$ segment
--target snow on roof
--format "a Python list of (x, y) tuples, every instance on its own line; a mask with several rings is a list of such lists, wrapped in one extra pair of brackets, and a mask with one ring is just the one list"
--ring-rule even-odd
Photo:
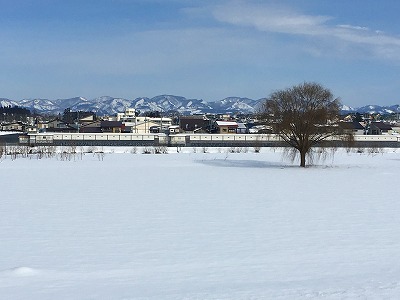
[(237, 122), (231, 121), (216, 121), (217, 125), (220, 126), (238, 126)]

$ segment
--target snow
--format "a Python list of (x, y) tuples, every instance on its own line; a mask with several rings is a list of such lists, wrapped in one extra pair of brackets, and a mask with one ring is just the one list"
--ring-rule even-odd
[(31, 268), (25, 267), (19, 267), (3, 271), (2, 273), (7, 276), (10, 277), (20, 277), (29, 276), (33, 276), (39, 273), (38, 271)]
[(13, 131), (0, 131), (0, 136), (3, 135), (17, 134), (21, 134), (21, 132)]
[(355, 109), (351, 107), (346, 105), (342, 105), (342, 106), (341, 110), (348, 111), (352, 111)]
[(184, 152), (155, 155), (131, 154), (129, 149), (114, 148), (101, 160), (98, 155), (89, 154), (66, 161), (55, 158), (39, 159), (33, 158), (3, 159), (0, 164), (0, 241), (0, 299), (284, 299), (398, 299), (400, 295), (400, 202), (398, 198), (398, 180), (400, 173), (400, 157), (397, 151), (388, 149), (383, 153), (347, 153), (341, 150), (332, 158), (305, 169), (283, 160), (279, 150), (262, 149), (261, 153), (229, 153), (224, 149), (208, 149), (210, 154), (184, 147)]
[(17, 104), (16, 102), (8, 99), (2, 98), (0, 98), (0, 108), (3, 107), (12, 106), (16, 106)]

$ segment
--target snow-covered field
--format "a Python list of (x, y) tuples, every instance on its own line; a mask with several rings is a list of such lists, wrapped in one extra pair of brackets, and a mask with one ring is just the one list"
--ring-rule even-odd
[(310, 168), (302, 169), (281, 159), (281, 153), (263, 148), (261, 153), (193, 153), (192, 149), (186, 149), (186, 153), (151, 155), (124, 153), (105, 154), (104, 161), (91, 154), (69, 161), (21, 158), (13, 161), (7, 158), (0, 163), (0, 299), (58, 300), (63, 299), (400, 299), (400, 199), (399, 194), (400, 154), (390, 149), (384, 154), (361, 154), (339, 151), (335, 157)]

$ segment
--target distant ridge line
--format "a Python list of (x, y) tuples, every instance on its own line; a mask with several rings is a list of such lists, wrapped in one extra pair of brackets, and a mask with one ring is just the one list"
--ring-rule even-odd
[[(243, 97), (228, 97), (221, 100), (210, 102), (205, 101), (201, 99), (189, 99), (182, 96), (168, 95), (165, 94), (156, 96), (152, 98), (145, 97), (141, 97), (134, 99), (129, 99), (107, 96), (103, 96), (92, 99), (88, 99), (83, 97), (76, 97), (65, 99), (32, 99), (12, 100), (5, 98), (0, 98), (0, 106), (20, 106), (39, 113), (54, 114), (63, 113), (65, 109), (77, 110), (92, 111), (99, 115), (113, 115), (118, 112), (122, 112), (127, 108), (134, 108), (142, 112), (151, 111), (159, 111), (164, 112), (175, 111), (181, 114), (188, 115), (194, 114), (213, 113), (235, 114), (236, 113), (251, 114), (256, 112), (265, 98), (255, 100)], [(400, 104), (387, 106), (371, 105), (355, 108), (343, 105), (341, 110), (342, 114), (357, 113), (372, 113), (387, 114), (400, 113)]]

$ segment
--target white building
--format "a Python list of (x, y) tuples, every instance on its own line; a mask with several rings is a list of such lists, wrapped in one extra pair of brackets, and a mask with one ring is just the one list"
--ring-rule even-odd
[(136, 110), (133, 108), (126, 108), (125, 113), (117, 113), (116, 117), (116, 121), (120, 121), (127, 127), (131, 128), (131, 132), (135, 133), (146, 134), (152, 132), (163, 132), (169, 128), (172, 124), (172, 119), (165, 117), (155, 118), (143, 116), (136, 116)]
[(129, 122), (135, 122), (136, 114), (136, 110), (133, 108), (126, 108), (125, 112), (123, 113), (117, 113), (116, 117), (116, 121)]

